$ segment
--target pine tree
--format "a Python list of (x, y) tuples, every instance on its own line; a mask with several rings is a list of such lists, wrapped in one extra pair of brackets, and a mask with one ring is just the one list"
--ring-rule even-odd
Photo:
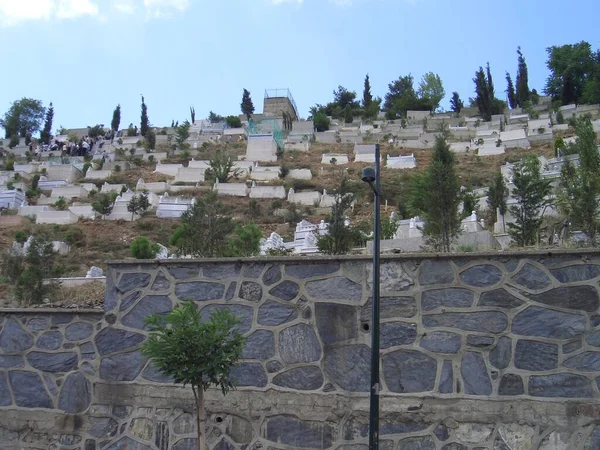
[(369, 75), (367, 74), (364, 81), (363, 100), (363, 109), (367, 110), (367, 109), (370, 105), (373, 99), (371, 91), (371, 87), (370, 82)]
[(452, 97), (450, 101), (450, 105), (453, 112), (458, 113), (464, 108), (464, 104), (459, 95), (456, 91), (452, 93)]
[(144, 138), (149, 129), (149, 121), (147, 111), (147, 105), (146, 107), (144, 96), (142, 96), (141, 113), (140, 133)]
[(195, 122), (196, 112), (195, 114), (195, 109), (192, 105), (190, 108), (191, 124), (194, 124)]
[(350, 186), (348, 180), (344, 177), (341, 181), (339, 188), (334, 193), (334, 202), (331, 208), (331, 214), (327, 217), (328, 229), (328, 234), (319, 237), (317, 244), (320, 251), (329, 255), (338, 255), (347, 254), (358, 241), (358, 232), (353, 228), (345, 224), (346, 213), (351, 206), (354, 198), (353, 194), (349, 190)]
[(489, 88), (485, 73), (481, 65), (478, 71), (477, 71), (474, 79), (476, 96), (476, 103), (478, 107), (479, 113), (483, 116), (484, 120), (489, 121), (491, 120), (491, 104), (490, 99)]
[(243, 96), (241, 104), (241, 110), (242, 114), (246, 115), (247, 119), (250, 120), (252, 114), (254, 113), (255, 109), (251, 98), (250, 93), (247, 89), (243, 89)]
[(518, 55), (518, 66), (516, 82), (516, 102), (519, 107), (524, 107), (525, 103), (530, 100), (530, 91), (528, 85), (528, 68), (520, 48), (519, 46), (517, 51)]
[(411, 207), (414, 211), (418, 211), (425, 222), (423, 233), (426, 239), (426, 243), (436, 251), (449, 252), (452, 245), (459, 233), (461, 224), (458, 210), (461, 201), (459, 180), (455, 170), (454, 156), (447, 141), (448, 132), (445, 130), (436, 137), (433, 160), (425, 173), (417, 176), (413, 179)]
[(115, 134), (118, 132), (120, 126), (121, 118), (121, 110), (120, 103), (114, 110), (111, 124), (111, 128)]
[(506, 90), (508, 102), (511, 109), (513, 109), (517, 107), (517, 103), (514, 85), (511, 76), (507, 71), (506, 74), (507, 88)]
[(489, 61), (486, 66), (487, 86), (489, 96), (490, 100), (495, 98), (495, 90), (491, 73), (491, 71), (490, 66)]
[(50, 142), (54, 111), (52, 102), (51, 102), (47, 111), (44, 125), (43, 129), (40, 134), (40, 137), (43, 144), (49, 144)]
[(492, 183), (488, 189), (488, 194), (487, 203), (489, 208), (493, 213), (497, 221), (499, 220), (498, 213), (499, 213), (503, 221), (503, 229), (505, 229), (504, 218), (507, 208), (507, 200), (509, 192), (505, 184), (503, 176), (501, 173), (497, 173)]

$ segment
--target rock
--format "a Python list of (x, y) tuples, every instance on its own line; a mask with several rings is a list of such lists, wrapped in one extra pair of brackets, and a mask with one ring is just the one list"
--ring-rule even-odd
[(224, 438), (222, 438), (220, 442), (215, 446), (213, 450), (236, 450), (236, 448), (232, 445)]
[(197, 439), (195, 438), (186, 438), (180, 440), (175, 443), (171, 450), (197, 450), (198, 448)]
[(573, 398), (590, 398), (595, 396), (589, 379), (581, 375), (566, 373), (557, 373), (548, 375), (530, 376), (528, 385), (529, 395), (537, 397), (554, 397)]
[(76, 322), (66, 327), (65, 332), (65, 336), (66, 340), (71, 341), (76, 341), (83, 340), (88, 338), (92, 335), (93, 331), (93, 325), (89, 323)]
[(530, 448), (535, 440), (536, 431), (534, 427), (515, 423), (508, 424), (503, 424), (499, 425), (497, 432), (510, 449)]
[(257, 330), (246, 338), (246, 345), (242, 351), (241, 358), (244, 359), (250, 359), (267, 360), (275, 355), (275, 341), (273, 332), (265, 330)]
[(273, 384), (287, 388), (301, 390), (315, 390), (321, 388), (324, 380), (320, 369), (315, 366), (308, 366), (304, 367), (297, 367), (276, 375), (273, 379)]
[(508, 320), (506, 314), (496, 311), (488, 311), (490, 312), (448, 313), (429, 315), (424, 315), (422, 319), (424, 326), (429, 328), (438, 327), (444, 327), (461, 329), (467, 331), (482, 332), (501, 333), (507, 328)]
[(225, 287), (223, 284), (211, 282), (180, 282), (176, 284), (175, 290), (175, 294), (180, 300), (185, 301), (191, 300), (198, 301), (202, 301), (219, 300), (223, 298)]
[(495, 426), (482, 423), (459, 423), (457, 428), (454, 431), (456, 439), (467, 444), (480, 444), (486, 441), (492, 437)]
[(229, 278), (233, 278), (237, 277), (240, 273), (241, 269), (241, 265), (238, 263), (228, 263), (226, 264), (219, 264), (203, 265), (203, 274), (205, 278), (213, 279), (218, 280), (224, 280)]
[(435, 436), (442, 442), (447, 440), (450, 436), (449, 431), (447, 426), (443, 424), (439, 424), (434, 431)]
[(77, 354), (73, 352), (54, 353), (38, 352), (34, 351), (27, 354), (27, 360), (31, 366), (41, 371), (54, 373), (61, 372), (68, 372), (76, 368), (78, 364), (78, 358)]
[(442, 447), (441, 450), (467, 450), (469, 449), (465, 446), (457, 443), (449, 443), (451, 444), (447, 444)]
[(468, 285), (478, 287), (488, 287), (497, 284), (502, 278), (502, 272), (495, 266), (487, 264), (474, 266), (462, 272), (460, 275), (461, 280)]
[(123, 293), (128, 292), (136, 288), (144, 288), (148, 286), (151, 278), (151, 275), (147, 273), (124, 273), (121, 277), (117, 285), (117, 290)]
[(0, 354), (0, 369), (15, 368), (23, 368), (25, 364), (24, 363), (23, 356), (18, 355), (11, 356), (9, 355), (5, 356)]
[(39, 349), (46, 350), (55, 350), (59, 348), (62, 344), (63, 339), (61, 333), (58, 331), (49, 331), (39, 336), (36, 345)]
[(313, 328), (305, 324), (299, 324), (286, 328), (279, 333), (279, 349), (280, 355), (283, 361), (288, 364), (305, 363), (317, 361), (321, 358), (321, 347)]
[(293, 264), (285, 264), (285, 270), (286, 274), (297, 279), (304, 279), (329, 275), (339, 271), (341, 265), (337, 262), (328, 262), (324, 263), (318, 262), (311, 263)]
[(531, 300), (551, 306), (569, 309), (582, 310), (588, 312), (595, 312), (600, 304), (597, 289), (591, 286), (563, 286), (543, 293), (528, 295)]
[(462, 359), (461, 368), (461, 373), (464, 383), (464, 392), (468, 395), (490, 395), (492, 391), (491, 381), (490, 380), (485, 363), (481, 354), (474, 352), (466, 352)]
[(172, 277), (176, 279), (188, 279), (200, 276), (199, 275), (199, 268), (197, 267), (183, 266), (179, 267), (175, 266), (167, 266), (167, 270)]
[(152, 450), (151, 446), (141, 443), (127, 436), (125, 436), (113, 444), (107, 447), (104, 447), (104, 450)]
[(507, 396), (524, 395), (524, 387), (522, 378), (518, 375), (514, 374), (506, 374), (501, 378), (498, 394), (502, 396)]
[(91, 384), (81, 372), (75, 372), (68, 375), (62, 387), (58, 402), (58, 408), (69, 414), (77, 414), (85, 412), (88, 408), (91, 402), (92, 395), (91, 390)]
[(90, 270), (87, 272), (86, 277), (87, 278), (96, 278), (103, 277), (104, 275), (103, 270), (100, 268), (95, 266), (91, 266)]
[(325, 354), (323, 367), (329, 379), (343, 389), (350, 392), (369, 392), (370, 380), (370, 348), (365, 345), (348, 345), (328, 348)]
[(0, 348), (4, 354), (21, 354), (33, 346), (33, 337), (23, 329), (21, 325), (14, 319), (8, 319), (4, 325), (0, 334)]
[(328, 422), (313, 421), (303, 421), (293, 416), (283, 415), (269, 417), (266, 420), (266, 439), (274, 443), (278, 443), (297, 448), (313, 448), (326, 449), (332, 446), (335, 438), (333, 428)]
[(497, 307), (511, 309), (521, 306), (525, 302), (502, 288), (494, 290), (481, 293), (481, 295), (477, 305), (481, 307)]
[(453, 371), (452, 362), (449, 360), (445, 360), (443, 363), (441, 376), (440, 379), (439, 389), (440, 393), (454, 393), (454, 388)]
[(12, 405), (12, 400), (9, 388), (7, 376), (4, 372), (0, 372), (0, 407), (8, 406)]
[(195, 433), (197, 429), (196, 417), (191, 414), (187, 413), (183, 413), (177, 418), (172, 422), (172, 427), (175, 434), (186, 434)]
[(582, 265), (577, 265), (569, 266), (557, 269), (552, 269), (550, 272), (560, 283), (567, 283), (586, 281), (595, 278), (600, 275), (600, 267), (596, 265), (584, 264)]
[(380, 335), (380, 346), (383, 350), (391, 347), (412, 344), (416, 339), (417, 331), (416, 324), (412, 324), (400, 322), (388, 322), (381, 324)]
[(466, 289), (458, 288), (447, 288), (445, 289), (440, 289), (425, 291), (422, 294), (421, 306), (423, 311), (430, 311), (440, 307), (455, 308), (467, 308), (472, 306), (474, 298), (474, 293)]
[[(417, 311), (416, 301), (414, 297), (400, 296), (402, 297), (380, 297), (380, 319), (410, 318), (415, 316)], [(361, 321), (365, 321), (370, 322), (372, 313), (372, 298), (371, 297), (361, 309)]]
[(37, 373), (25, 371), (11, 371), (8, 375), (16, 406), (27, 408), (54, 408), (53, 403), (48, 394), (39, 375)]
[(315, 299), (324, 300), (342, 300), (358, 302), (362, 301), (362, 286), (344, 277), (338, 276), (322, 280), (310, 281), (306, 282), (305, 288), (308, 295)]
[(234, 304), (236, 305), (208, 305), (202, 308), (201, 315), (202, 320), (209, 320), (213, 311), (217, 309), (224, 309), (228, 310), (239, 319), (239, 323), (236, 327), (240, 333), (244, 334), (251, 329), (253, 320), (253, 308), (249, 306)]
[(600, 330), (590, 331), (589, 333), (586, 337), (586, 342), (590, 345), (596, 347), (600, 347)]
[(531, 371), (544, 371), (554, 369), (558, 367), (558, 345), (529, 340), (518, 340), (515, 349), (515, 359), (514, 363), (516, 368)]
[(230, 283), (225, 295), (225, 300), (228, 301), (232, 299), (233, 299), (234, 296), (237, 288), (237, 281), (236, 283), (235, 281)]
[(585, 442), (585, 444), (583, 448), (583, 450), (595, 450), (600, 448), (600, 425), (599, 425), (594, 428), (594, 429), (591, 434)]
[(106, 286), (104, 302), (104, 311), (112, 311), (116, 307), (119, 300), (119, 293), (116, 286), (115, 279), (116, 274), (114, 270), (110, 270), (106, 279)]
[(390, 391), (400, 393), (424, 392), (433, 390), (437, 371), (437, 364), (436, 360), (418, 351), (412, 350), (398, 350), (387, 354), (382, 357), (383, 376)]
[(152, 291), (158, 291), (169, 290), (170, 288), (171, 283), (166, 277), (162, 271), (159, 271), (156, 276), (151, 288)]
[(260, 387), (264, 387), (267, 385), (268, 381), (266, 373), (261, 364), (257, 363), (240, 363), (233, 368), (231, 372), (232, 377), (237, 381), (237, 386), (246, 387), (244, 386)]
[(426, 260), (421, 265), (419, 272), (419, 282), (421, 286), (436, 284), (447, 284), (452, 282), (455, 278), (454, 271), (450, 262), (445, 260)]
[(496, 346), (490, 353), (490, 363), (496, 368), (501, 370), (507, 368), (510, 363), (512, 354), (512, 343), (510, 338), (502, 336), (504, 337), (500, 337)]
[(132, 351), (134, 352), (123, 353), (103, 358), (101, 362), (99, 375), (101, 379), (109, 381), (133, 381), (139, 374), (147, 361), (138, 351)]
[(563, 345), (562, 348), (563, 354), (568, 354), (578, 350), (582, 348), (583, 345), (580, 339)]
[[(570, 433), (566, 432), (560, 432), (554, 431), (549, 434), (541, 441), (540, 446), (537, 450), (569, 450)], [(597, 447), (600, 448), (600, 441), (597, 442)], [(592, 450), (590, 448), (583, 450)]]
[(423, 421), (419, 418), (410, 418), (408, 419), (401, 414), (395, 413), (384, 413), (380, 419), (380, 435), (392, 435), (399, 434), (414, 433), (422, 431), (429, 427), (430, 424)]
[(436, 448), (434, 440), (431, 436), (424, 436), (422, 437), (416, 437), (403, 439), (399, 441), (399, 445), (401, 449), (406, 450), (435, 450)]
[(35, 318), (29, 319), (27, 322), (27, 328), (32, 331), (43, 331), (49, 328), (49, 323), (47, 319), (42, 317), (37, 317)]
[(282, 277), (280, 265), (276, 265), (271, 267), (264, 273), (263, 278), (263, 284), (266, 286), (270, 286), (280, 281)]
[(151, 361), (142, 373), (142, 378), (151, 381), (159, 383), (173, 383), (173, 379), (170, 377), (161, 373), (155, 365)]
[(139, 333), (129, 331), (121, 329), (111, 328), (104, 328), (95, 336), (95, 343), (99, 354), (103, 356), (113, 353), (118, 352), (136, 347), (145, 340), (145, 336)]
[(427, 333), (421, 338), (420, 345), (423, 348), (432, 352), (447, 353), (456, 353), (460, 350), (461, 344), (461, 336), (454, 333), (442, 331)]
[(568, 339), (583, 333), (585, 330), (585, 325), (586, 321), (584, 316), (576, 314), (551, 310), (541, 307), (531, 306), (517, 314), (513, 320), (512, 327), (512, 332), (519, 335), (545, 337), (557, 339)]
[(262, 304), (258, 311), (258, 322), (260, 325), (271, 326), (276, 326), (295, 320), (297, 316), (297, 310), (293, 307), (269, 300)]
[(57, 395), (58, 391), (55, 381), (54, 376), (51, 375), (47, 373), (46, 373), (42, 375), (46, 386), (49, 392), (52, 396)]
[(148, 441), (152, 440), (154, 432), (154, 426), (153, 421), (147, 418), (134, 418), (131, 422), (129, 426), (129, 433), (138, 438), (144, 440)]
[(163, 421), (159, 421), (156, 426), (156, 430), (154, 442), (156, 447), (160, 450), (168, 450), (169, 446), (169, 439), (170, 435), (169, 426), (168, 422)]
[(243, 265), (243, 269), (242, 276), (245, 278), (253, 278), (255, 279), (259, 277), (266, 266), (264, 263), (248, 263)]
[(73, 319), (75, 315), (68, 313), (56, 313), (58, 314), (53, 314), (51, 318), (51, 324), (54, 325), (58, 325), (70, 323)]
[(473, 347), (480, 348), (484, 348), (492, 346), (496, 340), (492, 336), (473, 335), (467, 335), (467, 345)]
[(566, 360), (563, 364), (565, 367), (573, 369), (584, 372), (596, 372), (600, 370), (600, 352), (588, 351), (579, 354)]
[(268, 361), (266, 364), (267, 371), (270, 373), (274, 373), (278, 372), (284, 368), (283, 364), (278, 361), (274, 360), (272, 361)]
[(298, 294), (299, 290), (299, 286), (297, 283), (287, 280), (282, 282), (270, 290), (269, 294), (281, 300), (288, 301), (293, 300)]
[(250, 281), (245, 281), (241, 283), (241, 284), (238, 296), (241, 299), (254, 302), (259, 302), (262, 298), (262, 288), (260, 284)]
[(122, 324), (128, 327), (143, 330), (148, 329), (148, 325), (145, 322), (146, 318), (154, 314), (158, 314), (164, 317), (171, 311), (173, 307), (171, 299), (167, 296), (163, 295), (149, 295), (142, 298), (122, 319)]
[[(392, 261), (383, 261), (380, 267), (380, 292), (384, 292), (388, 293), (409, 290), (414, 284), (413, 279), (406, 271), (400, 262)], [(373, 266), (370, 262), (367, 266), (367, 291), (372, 292), (373, 272)]]
[(329, 345), (357, 338), (358, 336), (358, 329), (357, 308), (353, 306), (333, 303), (315, 303), (315, 313), (317, 328), (322, 341), (324, 345)]
[(134, 304), (141, 296), (141, 291), (134, 291), (122, 299), (119, 310), (122, 311), (126, 310)]
[(512, 281), (519, 285), (531, 290), (539, 290), (548, 287), (551, 283), (549, 276), (544, 271), (530, 263), (526, 263), (518, 273), (511, 278)]

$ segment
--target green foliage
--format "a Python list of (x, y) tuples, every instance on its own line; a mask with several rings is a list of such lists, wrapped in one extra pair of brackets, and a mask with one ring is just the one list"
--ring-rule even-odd
[(15, 135), (24, 138), (29, 133), (33, 135), (40, 130), (41, 124), (44, 119), (45, 111), (41, 101), (30, 98), (23, 98), (12, 103), (9, 109), (0, 120), (0, 126), (5, 129), (5, 137), (10, 138)]
[(97, 138), (99, 136), (104, 136), (106, 135), (106, 131), (104, 129), (101, 125), (96, 125), (88, 129), (88, 136), (93, 139)]
[(209, 119), (208, 117), (210, 123), (216, 123), (224, 121), (224, 117), (215, 113), (212, 111), (210, 111), (209, 115)]
[(15, 241), (20, 244), (24, 244), (26, 241), (28, 237), (26, 233), (23, 231), (17, 231), (15, 234)]
[(469, 189), (465, 189), (461, 194), (462, 209), (462, 213), (460, 215), (460, 219), (463, 220), (471, 215), (473, 211), (477, 211), (477, 199), (473, 191)]
[(60, 211), (62, 211), (66, 209), (67, 207), (67, 203), (64, 197), (60, 196), (58, 199), (54, 204), (55, 207)]
[(503, 221), (507, 210), (507, 201), (509, 193), (508, 188), (507, 188), (503, 177), (501, 173), (497, 173), (488, 189), (488, 194), (487, 203), (497, 222), (499, 219), (498, 212), (503, 219)]
[(393, 219), (390, 215), (390, 217), (381, 221), (380, 226), (380, 231), (381, 239), (393, 239), (399, 225), (400, 219)]
[(240, 105), (242, 114), (246, 115), (247, 119), (250, 120), (251, 116), (254, 112), (255, 110), (251, 97), (250, 93), (247, 89), (243, 89), (243, 95), (242, 100)]
[[(137, 134), (137, 127), (134, 127), (132, 123), (131, 122), (127, 130), (127, 137), (135, 137)], [(122, 145), (122, 142), (121, 143)]]
[(12, 134), (10, 137), (9, 145), (9, 149), (12, 149), (19, 145), (20, 141), (19, 135), (17, 134)]
[(531, 93), (529, 89), (528, 82), (528, 68), (520, 48), (519, 46), (517, 50), (518, 56), (518, 67), (516, 81), (516, 102), (519, 107), (523, 107), (525, 103), (531, 101)]
[(313, 122), (315, 129), (317, 132), (321, 132), (329, 130), (330, 123), (330, 119), (328, 118), (324, 112), (318, 112), (317, 114), (313, 116)]
[(234, 229), (234, 224), (229, 212), (218, 199), (216, 192), (211, 192), (203, 198), (198, 199), (195, 204), (182, 214), (180, 226), (171, 240), (172, 244), (177, 247), (180, 254), (202, 257), (209, 257), (226, 256), (228, 236)]
[(262, 232), (259, 227), (254, 224), (240, 225), (239, 224), (235, 226), (234, 234), (227, 243), (228, 251), (226, 256), (233, 257), (248, 257), (258, 255), (260, 251), (260, 241), (262, 237)]
[(118, 104), (113, 113), (113, 115), (111, 123), (111, 128), (114, 133), (115, 133), (119, 130), (121, 119), (121, 109), (120, 104)]
[(147, 130), (144, 140), (144, 146), (146, 150), (154, 150), (156, 147), (156, 134), (154, 130), (150, 129)]
[(373, 97), (371, 91), (371, 87), (370, 82), (369, 75), (367, 74), (364, 81), (363, 97), (362, 102), (363, 109), (366, 111), (369, 107), (373, 101)]
[(460, 230), (460, 220), (458, 210), (460, 202), (460, 185), (455, 170), (454, 157), (447, 142), (447, 131), (437, 136), (434, 148), (434, 156), (432, 162), (424, 173), (413, 177), (411, 195), (411, 210), (419, 212), (421, 217), (425, 222), (423, 231), (427, 244), (436, 251), (449, 252), (452, 244)]
[(232, 155), (221, 149), (217, 149), (209, 161), (209, 167), (206, 171), (206, 177), (217, 180), (221, 183), (225, 183), (233, 178), (237, 178), (240, 173), (240, 169), (233, 169), (235, 161), (232, 156)]
[(145, 137), (149, 130), (149, 120), (147, 112), (147, 106), (145, 102), (144, 96), (142, 96), (141, 111), (140, 133), (143, 137)]
[(40, 139), (43, 144), (49, 144), (51, 136), (53, 122), (54, 112), (53, 104), (51, 102), (46, 113), (45, 121), (44, 126), (40, 134)]
[(173, 379), (176, 384), (191, 385), (195, 397), (198, 421), (197, 431), (198, 439), (198, 448), (205, 448), (205, 432), (204, 391), (214, 385), (225, 395), (236, 386), (230, 372), (239, 359), (245, 344), (245, 340), (237, 329), (239, 321), (228, 309), (214, 309), (209, 320), (204, 320), (194, 302), (190, 301), (182, 304), (164, 317), (156, 314), (147, 318), (146, 322), (150, 333), (141, 350), (142, 354), (150, 360), (160, 373)]
[(400, 77), (388, 85), (389, 90), (385, 97), (384, 109), (386, 110), (386, 117), (391, 120), (401, 116), (405, 116), (407, 110), (433, 111), (433, 105), (430, 99), (426, 98), (420, 98), (415, 91), (413, 84), (414, 80), (411, 74)]
[(508, 224), (510, 235), (518, 246), (526, 246), (533, 245), (538, 242), (541, 225), (543, 220), (541, 216), (545, 207), (549, 204), (548, 197), (551, 191), (550, 181), (542, 178), (540, 161), (533, 155), (529, 155), (513, 166), (513, 182), (515, 186), (512, 196), (516, 200), (516, 204), (509, 207), (510, 214), (515, 218), (515, 222)]
[(581, 227), (582, 231), (586, 234), (591, 244), (596, 246), (598, 229), (598, 215), (600, 211), (600, 155), (597, 148), (596, 135), (590, 120), (583, 119), (578, 122), (576, 129), (577, 140), (574, 145), (576, 151), (579, 156), (579, 166), (575, 167), (568, 159), (561, 171), (561, 185), (562, 190), (559, 196), (559, 205), (568, 218)]
[(240, 128), (242, 127), (242, 123), (239, 117), (237, 116), (229, 115), (231, 116), (227, 116), (225, 120), (227, 124), (230, 128)]
[(476, 95), (475, 102), (479, 110), (485, 121), (491, 121), (491, 115), (500, 114), (504, 111), (505, 103), (495, 97), (495, 91), (490, 67), (488, 62), (485, 70), (480, 66), (473, 80), (475, 84), (475, 91)]
[(349, 105), (347, 105), (344, 110), (344, 119), (345, 123), (352, 123), (354, 119), (354, 118), (351, 106)]
[(532, 89), (530, 93), (530, 99), (533, 105), (538, 105), (539, 103), (540, 97), (536, 89)]
[(158, 244), (154, 243), (144, 236), (137, 236), (130, 246), (131, 255), (137, 259), (154, 259), (156, 255), (160, 250)]
[(187, 140), (190, 136), (189, 130), (192, 125), (186, 120), (180, 125), (175, 128), (175, 137), (176, 143), (178, 148), (183, 148), (187, 144)]
[(340, 255), (347, 254), (360, 239), (360, 235), (358, 231), (351, 227), (345, 225), (346, 213), (350, 208), (354, 198), (353, 194), (349, 192), (349, 183), (347, 179), (343, 178), (338, 189), (333, 192), (335, 199), (331, 208), (331, 212), (325, 221), (329, 224), (328, 229), (328, 234), (319, 237), (317, 243), (319, 250), (324, 253), (330, 255)]
[(516, 94), (513, 82), (511, 76), (509, 72), (506, 72), (507, 89), (505, 91), (507, 95), (508, 103), (511, 109), (513, 109), (517, 107), (517, 101)]
[(133, 195), (127, 205), (127, 211), (132, 213), (132, 222), (136, 214), (140, 215), (144, 213), (150, 206), (150, 204), (147, 192), (143, 192), (138, 195)]
[(460, 113), (460, 111), (464, 108), (464, 104), (462, 100), (460, 98), (459, 93), (455, 91), (454, 93), (453, 91), (452, 97), (450, 101), (450, 106), (452, 111), (456, 113)]
[(92, 203), (92, 209), (99, 214), (104, 218), (104, 217), (112, 212), (114, 199), (113, 201), (106, 193), (100, 193), (97, 200)]
[(251, 219), (255, 220), (261, 217), (262, 213), (262, 209), (260, 203), (255, 199), (249, 199), (248, 206), (248, 214)]
[(190, 106), (190, 112), (191, 122), (192, 124), (195, 123), (195, 118), (196, 114), (195, 109), (193, 106)]
[(418, 97), (432, 105), (432, 112), (438, 108), (441, 101), (445, 96), (445, 92), (441, 78), (432, 72), (424, 74), (419, 84), (417, 93)]
[(556, 114), (556, 120), (558, 124), (564, 124), (565, 122), (563, 112), (559, 110)]
[(555, 154), (557, 157), (563, 152), (564, 152), (566, 145), (563, 138), (561, 136), (557, 136), (554, 141), (554, 146)]

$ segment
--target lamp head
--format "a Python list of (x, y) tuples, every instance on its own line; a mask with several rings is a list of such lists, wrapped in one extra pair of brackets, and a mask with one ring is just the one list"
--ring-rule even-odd
[(361, 178), (363, 182), (369, 183), (373, 183), (375, 181), (376, 177), (376, 173), (374, 168), (371, 167), (367, 167), (362, 170), (362, 174)]

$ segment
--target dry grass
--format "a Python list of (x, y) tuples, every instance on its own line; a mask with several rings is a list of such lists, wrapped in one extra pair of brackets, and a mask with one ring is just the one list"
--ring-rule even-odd
[(103, 305), (105, 293), (105, 284), (99, 281), (95, 281), (79, 286), (73, 286), (69, 287), (63, 286), (59, 286), (53, 294), (52, 299), (53, 306), (58, 306), (59, 302), (64, 307), (99, 307)]

